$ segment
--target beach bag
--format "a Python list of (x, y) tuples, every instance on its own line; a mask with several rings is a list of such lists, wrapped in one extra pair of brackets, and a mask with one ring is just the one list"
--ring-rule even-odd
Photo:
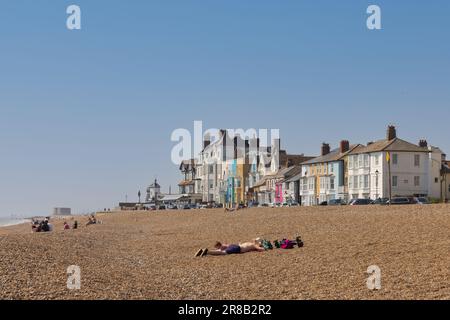
[(287, 239), (283, 239), (281, 242), (281, 248), (284, 249), (290, 249), (294, 248), (295, 244), (296, 244), (295, 242)]

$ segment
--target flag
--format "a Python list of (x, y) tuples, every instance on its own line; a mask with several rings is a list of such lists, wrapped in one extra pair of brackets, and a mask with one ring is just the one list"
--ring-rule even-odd
[(388, 151), (386, 154), (386, 161), (389, 162), (390, 162), (390, 154)]

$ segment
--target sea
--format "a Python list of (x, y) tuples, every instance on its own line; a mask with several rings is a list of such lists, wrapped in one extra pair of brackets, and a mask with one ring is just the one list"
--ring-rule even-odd
[(31, 221), (27, 219), (18, 218), (2, 217), (0, 217), (0, 218), (0, 227), (3, 227), (16, 225), (29, 222)]

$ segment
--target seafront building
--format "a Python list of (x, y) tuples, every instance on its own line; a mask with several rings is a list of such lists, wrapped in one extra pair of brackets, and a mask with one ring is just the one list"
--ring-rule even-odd
[(391, 196), (421, 196), (439, 198), (439, 178), (442, 165), (442, 152), (437, 148), (429, 147), (427, 141), (421, 140), (417, 145), (398, 138), (395, 127), (389, 125), (385, 139), (369, 143), (365, 146), (359, 146), (348, 154), (348, 186), (350, 199), (361, 198), (377, 199)]
[(208, 137), (204, 138), (202, 150), (197, 158), (184, 161), (179, 165), (184, 179), (179, 183), (180, 193), (190, 203), (213, 203), (231, 207), (241, 204), (278, 205), (293, 203), (299, 203), (304, 206), (317, 205), (338, 199), (344, 202), (359, 198), (374, 199), (401, 196), (421, 196), (444, 200), (449, 198), (450, 190), (450, 167), (445, 155), (439, 148), (429, 145), (425, 139), (416, 144), (400, 139), (394, 126), (388, 126), (385, 138), (365, 144), (352, 144), (347, 140), (342, 140), (337, 148), (333, 149), (326, 143), (322, 144), (320, 156), (292, 155), (281, 149), (280, 139), (273, 140), (270, 146), (261, 146), (258, 138), (245, 139), (240, 136), (234, 136), (222, 129), (214, 140)]
[(349, 140), (342, 140), (338, 149), (330, 150), (330, 144), (324, 143), (321, 148), (321, 156), (302, 163), (300, 186), (301, 204), (305, 206), (317, 205), (321, 203), (336, 199), (340, 199), (345, 202), (348, 202), (347, 173), (347, 166), (346, 155), (361, 145), (350, 145)]

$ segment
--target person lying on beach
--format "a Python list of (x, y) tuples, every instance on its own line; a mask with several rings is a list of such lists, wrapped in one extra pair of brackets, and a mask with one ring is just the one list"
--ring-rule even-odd
[(223, 244), (218, 241), (215, 243), (214, 250), (208, 250), (207, 248), (199, 249), (196, 254), (195, 257), (202, 256), (206, 256), (207, 254), (212, 255), (221, 255), (238, 254), (250, 252), (254, 251), (259, 252), (266, 251), (256, 239), (252, 242), (246, 242), (238, 244)]

